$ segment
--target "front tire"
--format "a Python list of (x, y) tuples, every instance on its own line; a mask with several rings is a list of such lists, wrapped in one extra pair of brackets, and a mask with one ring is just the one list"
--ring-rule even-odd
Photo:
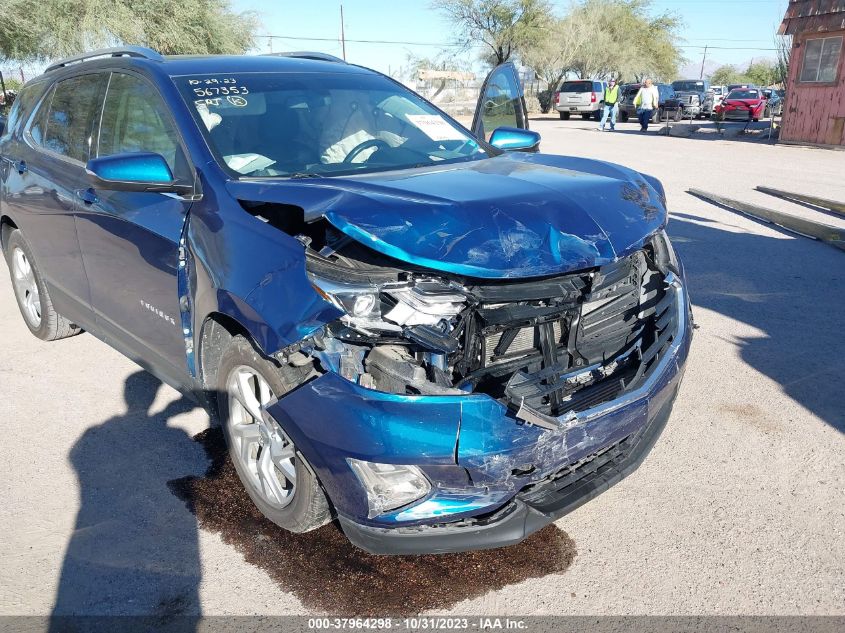
[(241, 482), (258, 509), (272, 522), (292, 532), (305, 532), (318, 528), (331, 520), (330, 506), (315, 474), (284, 429), (272, 418), (263, 414), (261, 407), (275, 397), (282, 396), (306, 379), (312, 367), (279, 366), (262, 356), (244, 336), (236, 336), (224, 352), (217, 371), (218, 381), (217, 403), (219, 416), (231, 458)]
[(45, 341), (52, 341), (70, 337), (80, 333), (82, 329), (55, 311), (48, 290), (28, 244), (20, 230), (16, 229), (10, 233), (5, 249), (5, 254), (17, 303), (25, 323), (34, 336)]

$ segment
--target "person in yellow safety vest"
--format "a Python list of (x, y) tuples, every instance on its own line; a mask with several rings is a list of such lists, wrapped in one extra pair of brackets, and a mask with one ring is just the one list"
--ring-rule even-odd
[(610, 79), (604, 90), (602, 101), (603, 105), (603, 112), (599, 129), (600, 131), (604, 131), (609, 116), (610, 118), (610, 129), (614, 132), (618, 114), (619, 88), (615, 79)]

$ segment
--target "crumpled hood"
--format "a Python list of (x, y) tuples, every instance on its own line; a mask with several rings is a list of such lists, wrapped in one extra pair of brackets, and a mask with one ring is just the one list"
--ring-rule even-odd
[(557, 274), (602, 265), (641, 247), (648, 237), (666, 224), (666, 211), (662, 195), (643, 175), (618, 165), (580, 158), (537, 154), (513, 153), (478, 161), (357, 176), (293, 180), (289, 179), (229, 182), (230, 192), (240, 200), (283, 203), (304, 208), (306, 222), (322, 217), (349, 236), (390, 257), (445, 272), (481, 278), (519, 278)]

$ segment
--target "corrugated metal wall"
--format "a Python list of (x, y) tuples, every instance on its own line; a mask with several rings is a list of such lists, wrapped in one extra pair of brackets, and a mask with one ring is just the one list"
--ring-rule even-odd
[(805, 43), (807, 36), (826, 37), (845, 35), (845, 30), (820, 33), (806, 32), (795, 35), (795, 42), (801, 45), (797, 48), (793, 48), (790, 66), (782, 128), (779, 137), (782, 141), (830, 145), (845, 145), (845, 50), (841, 50), (836, 84), (799, 83), (798, 79), (803, 61), (803, 55), (806, 48)]

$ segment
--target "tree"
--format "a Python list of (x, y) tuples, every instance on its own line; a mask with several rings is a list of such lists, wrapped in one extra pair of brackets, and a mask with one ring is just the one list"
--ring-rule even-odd
[(778, 82), (779, 78), (778, 68), (776, 63), (768, 60), (764, 60), (750, 63), (748, 68), (744, 74), (745, 78), (750, 82), (760, 86), (768, 86)]
[(683, 59), (680, 49), (675, 44), (682, 21), (675, 13), (667, 12), (652, 16), (651, 0), (581, 0), (572, 10), (572, 18), (586, 22), (592, 34), (587, 45), (582, 48), (575, 66), (581, 78), (629, 77), (639, 80), (646, 76), (669, 80), (674, 78)]
[[(416, 79), (427, 71), (442, 71), (456, 75), (465, 74), (472, 77), (471, 64), (468, 60), (455, 57), (450, 51), (442, 50), (432, 57), (417, 56), (409, 53), (407, 57), (409, 74)], [(436, 79), (438, 85), (432, 94), (426, 95), (429, 101), (436, 103), (438, 97), (446, 88), (449, 78), (444, 76)]]
[(759, 60), (761, 61), (751, 62), (745, 72), (740, 72), (734, 65), (725, 65), (720, 67), (710, 75), (710, 82), (715, 85), (724, 85), (740, 83), (751, 83), (761, 86), (767, 86), (780, 82), (780, 71), (777, 63), (769, 60)]
[(742, 83), (744, 80), (741, 75), (733, 65), (722, 65), (711, 74), (709, 79), (711, 84), (718, 85), (726, 85), (736, 83)]
[(791, 58), (792, 44), (792, 35), (775, 35), (775, 43), (777, 50), (777, 81), (785, 86), (788, 75)]
[(193, 54), (242, 53), (254, 46), (254, 33), (258, 23), (254, 14), (233, 12), (229, 0), (0, 0), (0, 57), (24, 60), (41, 60), (66, 56), (100, 47), (124, 44), (136, 44), (148, 46), (164, 54)]
[(565, 17), (550, 22), (551, 26), (520, 50), (521, 60), (533, 68), (548, 84), (547, 90), (540, 95), (541, 107), (546, 107), (553, 93), (567, 75), (571, 73), (581, 78), (625, 77), (640, 80), (645, 76), (667, 79), (675, 78), (682, 59), (681, 51), (675, 44), (681, 24), (680, 18), (670, 12), (652, 16), (650, 0), (580, 0), (571, 6)]
[(488, 61), (494, 66), (508, 61), (515, 52), (525, 47), (548, 28), (552, 17), (552, 12), (548, 0), (433, 0), (432, 4), (433, 8), (442, 11), (457, 28), (460, 39), (466, 43), (467, 47), (474, 41), (480, 41), (489, 48)]
[(538, 95), (542, 112), (547, 112), (551, 106), (551, 97), (568, 73), (573, 69), (579, 53), (588, 43), (593, 34), (586, 22), (571, 15), (564, 18), (552, 20), (547, 30), (533, 41), (523, 46), (521, 58), (524, 63), (532, 68), (542, 80), (546, 82), (547, 88)]

